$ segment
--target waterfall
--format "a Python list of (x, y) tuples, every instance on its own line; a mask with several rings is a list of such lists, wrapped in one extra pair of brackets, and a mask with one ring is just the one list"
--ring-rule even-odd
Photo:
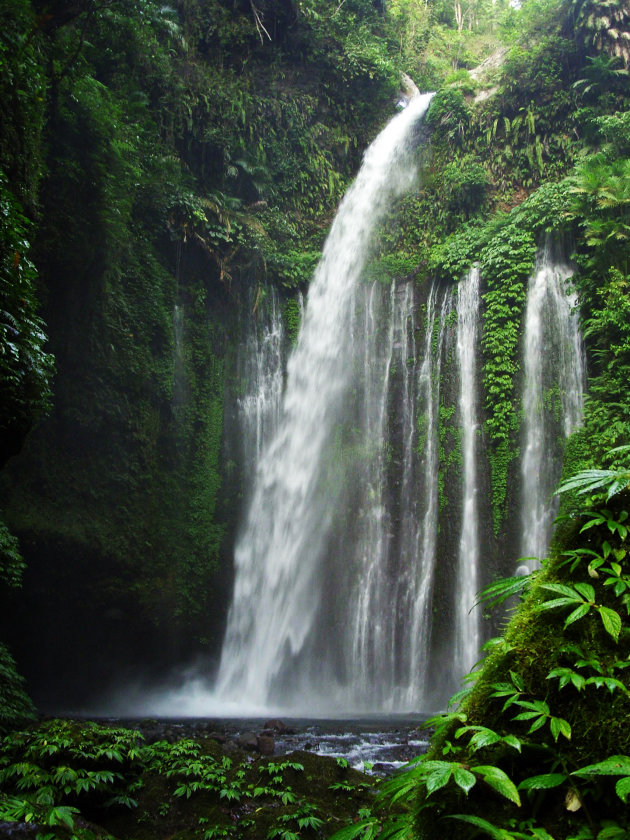
[(173, 309), (172, 323), (173, 333), (173, 370), (172, 403), (175, 412), (186, 402), (187, 394), (185, 375), (184, 352), (184, 333), (185, 311), (183, 305), (175, 305)]
[[(523, 437), (521, 467), (521, 557), (541, 558), (547, 555), (556, 508), (552, 495), (560, 476), (562, 447), (558, 447), (557, 441), (564, 439), (579, 425), (582, 416), (585, 368), (575, 293), (568, 289), (568, 281), (572, 273), (571, 269), (554, 254), (553, 243), (549, 239), (537, 255), (537, 263), (528, 285), (524, 335)], [(536, 564), (536, 559), (529, 559), (530, 567)]]
[(441, 374), (446, 328), (452, 308), (452, 294), (450, 290), (441, 293), (437, 284), (432, 284), (427, 301), (424, 342), (416, 379), (417, 409), (415, 452), (411, 448), (411, 439), (405, 446), (405, 472), (410, 474), (415, 463), (416, 480), (403, 482), (401, 489), (400, 569), (396, 602), (401, 615), (400, 648), (406, 656), (402, 670), (404, 677), (394, 706), (406, 709), (419, 708), (426, 695), (425, 688), (431, 645), (431, 621), (436, 568), (439, 519), (438, 467), (439, 451), (439, 414)]
[[(364, 301), (360, 329), (353, 329), (353, 342), (360, 355), (362, 391), (358, 421), (362, 427), (363, 452), (358, 476), (360, 504), (357, 517), (357, 526), (351, 544), (345, 546), (344, 553), (350, 552), (352, 567), (352, 586), (346, 605), (348, 626), (346, 662), (353, 679), (354, 700), (372, 697), (375, 689), (391, 685), (394, 660), (391, 627), (392, 613), (388, 590), (390, 583), (387, 564), (392, 533), (392, 525), (386, 497), (386, 451), (390, 379), (396, 343), (400, 349), (400, 327), (397, 323), (395, 286), (391, 286), (389, 303), (390, 315), (387, 319), (382, 318), (380, 289), (375, 282), (368, 291)], [(379, 324), (387, 323), (385, 336), (380, 334)]]
[(455, 618), (456, 624), (454, 657), (455, 671), (462, 675), (470, 670), (478, 657), (481, 642), (480, 615), (479, 609), (472, 609), (479, 588), (479, 545), (477, 495), (478, 491), (477, 470), (477, 433), (478, 429), (476, 356), (478, 335), (480, 271), (476, 264), (459, 283), (457, 295), (457, 354), (459, 373), (459, 423), (461, 431), (462, 481), (462, 509), (458, 564), (455, 588), (456, 600)]
[[(422, 358), (418, 359), (416, 305), (413, 285), (391, 285), (387, 297), (375, 283), (365, 298), (364, 314), (352, 336), (361, 361), (362, 398), (357, 419), (365, 449), (355, 476), (353, 498), (346, 498), (347, 512), (355, 521), (354, 527), (345, 526), (337, 545), (349, 569), (350, 587), (338, 612), (328, 617), (338, 627), (346, 616), (348, 627), (343, 637), (345, 690), (340, 696), (355, 709), (406, 710), (417, 709), (421, 703), (431, 635), (430, 621), (438, 521), (437, 477), (439, 376), (443, 340), (451, 296), (445, 293), (438, 309), (438, 287), (433, 287), (429, 295)], [(424, 423), (421, 436), (416, 425), (420, 404)]]
[(263, 448), (278, 428), (284, 381), (285, 353), (285, 328), (277, 291), (271, 288), (258, 306), (250, 298), (247, 316), (243, 327), (244, 339), (239, 346), (237, 374), (243, 393), (237, 402), (239, 435), (242, 452), (242, 463), (248, 471), (254, 469), (261, 455)]
[(235, 585), (217, 683), (218, 697), (242, 697), (265, 704), (276, 696), (289, 697), (301, 687), (308, 691), (323, 668), (315, 657), (314, 622), (330, 596), (324, 585), (328, 549), (338, 500), (345, 491), (344, 473), (334, 445), (335, 435), (344, 431), (345, 407), (352, 384), (352, 333), (349, 322), (362, 270), (374, 230), (395, 198), (409, 188), (414, 180), (413, 146), (414, 127), (429, 106), (430, 94), (414, 98), (406, 109), (393, 119), (367, 150), (362, 168), (339, 208), (309, 291), (305, 314), (297, 345), (288, 362), (286, 389), (277, 431), (260, 456), (246, 524), (235, 550)]

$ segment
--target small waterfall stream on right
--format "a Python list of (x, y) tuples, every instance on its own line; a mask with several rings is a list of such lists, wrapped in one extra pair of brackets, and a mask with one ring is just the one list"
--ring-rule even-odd
[(478, 485), (477, 474), (477, 433), (479, 428), (477, 413), (477, 379), (476, 350), (478, 339), (480, 296), (480, 269), (476, 264), (458, 284), (457, 305), (457, 354), (459, 374), (459, 423), (461, 431), (462, 483), (462, 506), (461, 527), (456, 585), (456, 633), (454, 655), (455, 670), (461, 674), (466, 673), (475, 664), (481, 645), (480, 610), (472, 608), (479, 588), (479, 520), (477, 506)]
[(557, 445), (558, 440), (564, 441), (579, 424), (582, 416), (585, 373), (584, 353), (579, 324), (576, 295), (568, 288), (572, 271), (549, 237), (538, 253), (536, 267), (529, 280), (524, 328), (523, 347), (524, 380), (522, 398), (523, 414), (521, 472), (521, 535), (520, 556), (527, 559), (528, 568), (535, 567), (548, 550), (556, 508), (552, 493), (560, 478), (562, 448)]

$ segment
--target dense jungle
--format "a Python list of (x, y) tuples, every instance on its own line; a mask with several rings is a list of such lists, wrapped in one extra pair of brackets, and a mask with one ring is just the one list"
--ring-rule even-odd
[[(630, 401), (630, 4), (623, 0), (178, 0), (1, 0), (0, 23), (0, 836), (121, 840), (243, 838), (432, 838), (526, 840), (622, 840), (630, 835)], [(257, 467), (246, 451), (240, 414), (253, 376), (242, 360), (247, 340), (259, 344), (272, 319), (281, 333), (281, 381), (309, 306), (308, 291), (335, 213), (361, 167), (364, 151), (416, 91), (435, 92), (414, 136), (415, 181), (385, 212), (358, 282), (396, 305), (404, 289), (411, 306), (399, 336), (391, 326), (382, 437), (378, 457), (392, 521), (403, 521), (404, 439), (421, 469), (435, 472), (435, 599), (426, 667), (438, 688), (422, 694), (405, 683), (419, 726), (433, 733), (428, 751), (386, 779), (304, 751), (275, 757), (200, 732), (148, 737), (149, 726), (89, 719), (131, 687), (183, 685), (191, 670), (210, 680), (226, 668), (220, 658), (238, 571), (233, 560)], [(557, 470), (543, 501), (557, 519), (537, 559), (522, 566), (523, 426), (533, 405), (524, 384), (523, 338), (531, 284), (544, 249), (561, 255), (584, 359), (579, 418), (567, 427), (561, 384), (549, 385), (540, 398), (553, 421), (541, 457)], [(459, 619), (451, 603), (464, 506), (461, 495), (467, 437), (457, 397), (456, 348), (464, 279), (478, 269), (478, 420), (473, 426), (478, 476), (480, 660), (448, 702), (470, 664), (448, 635)], [(350, 465), (347, 485), (364, 480), (361, 464), (374, 457), (357, 409), (335, 433), (330, 460)], [(350, 566), (350, 543), (360, 541), (360, 507), (345, 484), (339, 491), (350, 535), (332, 529), (327, 552)], [(345, 592), (342, 607), (322, 606), (340, 640), (355, 611)], [(419, 629), (405, 621), (395, 628), (399, 671)], [(436, 401), (424, 404), (421, 390), (421, 345), (434, 355), (428, 380)], [(427, 522), (411, 490), (408, 519)], [(315, 664), (330, 639), (311, 640)], [(275, 692), (283, 695), (285, 671), (274, 671)], [(375, 669), (372, 682), (397, 681)], [(408, 578), (389, 569), (402, 591)], [(329, 470), (326, 494), (339, 482)]]

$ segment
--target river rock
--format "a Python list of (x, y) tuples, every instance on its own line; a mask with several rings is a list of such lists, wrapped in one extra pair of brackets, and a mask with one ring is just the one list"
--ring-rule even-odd
[(284, 724), (284, 722), (278, 719), (272, 719), (265, 722), (264, 729), (280, 734), (293, 734), (294, 730), (291, 729)]
[(272, 734), (260, 734), (257, 739), (257, 748), (260, 754), (266, 756), (274, 754), (275, 748), (275, 740)]
[(256, 733), (252, 732), (244, 732), (237, 737), (237, 744), (241, 749), (257, 751), (258, 749), (258, 737)]

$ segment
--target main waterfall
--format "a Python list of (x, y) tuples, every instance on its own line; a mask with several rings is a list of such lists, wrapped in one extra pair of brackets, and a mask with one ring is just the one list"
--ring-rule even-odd
[[(333, 523), (340, 498), (350, 491), (336, 444), (347, 431), (345, 404), (354, 402), (350, 391), (356, 359), (350, 316), (357, 303), (357, 289), (374, 230), (395, 199), (412, 185), (415, 175), (413, 156), (415, 126), (430, 103), (430, 94), (413, 98), (406, 109), (393, 119), (368, 149), (358, 177), (342, 202), (325, 245), (323, 255), (312, 282), (298, 343), (288, 362), (287, 382), (278, 429), (259, 460), (247, 520), (235, 550), (235, 585), (217, 683), (217, 696), (229, 699), (240, 697), (263, 705), (282, 699), (282, 705), (295, 705), (304, 694), (316, 702), (313, 686), (342, 677), (346, 662), (321, 661), (314, 625), (316, 616), (326, 610), (326, 598), (338, 594), (324, 589), (330, 554), (334, 549)], [(364, 511), (366, 527), (374, 529), (368, 539), (388, 540), (388, 523), (378, 519), (383, 508), (376, 502)], [(367, 427), (363, 447), (378, 446), (378, 423)], [(358, 657), (370, 661), (370, 651), (357, 652), (363, 643), (357, 636), (352, 643)], [(364, 388), (365, 400), (378, 402), (379, 395)], [(391, 369), (384, 355), (382, 373), (387, 378)], [(370, 318), (369, 301), (364, 307), (365, 317)], [(370, 492), (378, 494), (378, 477)], [(348, 614), (344, 617), (349, 624), (354, 618)]]

